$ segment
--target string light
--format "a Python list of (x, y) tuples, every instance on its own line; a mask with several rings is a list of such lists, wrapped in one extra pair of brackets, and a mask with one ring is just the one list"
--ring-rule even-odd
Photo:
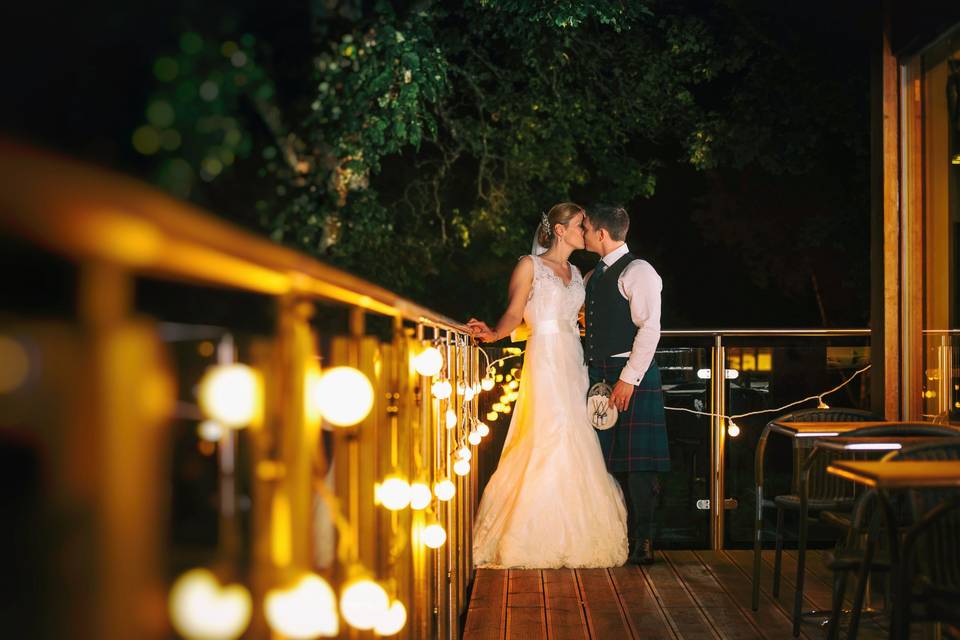
[(468, 447), (464, 446), (456, 451), (455, 455), (458, 460), (464, 460), (468, 462), (472, 459), (472, 454)]
[(437, 375), (440, 371), (443, 365), (443, 358), (441, 353), (437, 348), (430, 346), (414, 358), (414, 366), (416, 370), (420, 375), (429, 377)]
[(218, 422), (214, 420), (206, 420), (199, 424), (197, 430), (198, 436), (203, 440), (209, 442), (217, 442), (221, 439), (224, 432), (224, 427)]
[(495, 384), (495, 380), (491, 377), (484, 377), (480, 384), (481, 388), (485, 391), (489, 391), (494, 388)]
[(383, 587), (365, 575), (361, 575), (348, 582), (341, 593), (340, 602), (340, 611), (345, 621), (354, 628), (364, 630), (373, 628), (386, 612), (389, 606), (389, 599)]
[(458, 421), (456, 413), (452, 409), (448, 409), (445, 415), (446, 429), (452, 429), (456, 426)]
[(446, 478), (437, 482), (434, 486), (433, 491), (438, 500), (443, 501), (449, 501), (456, 495), (456, 488), (453, 482)]
[(339, 621), (336, 611), (336, 598), (333, 590), (325, 579), (312, 572), (300, 578), (291, 588), (285, 590), (277, 589), (268, 591), (264, 601), (264, 613), (270, 628), (288, 639), (311, 639), (319, 636), (332, 637), (339, 634)]
[(434, 549), (439, 549), (445, 543), (447, 536), (445, 529), (437, 522), (435, 521), (424, 528), (421, 537), (424, 544), (428, 547)]
[(410, 485), (410, 508), (414, 510), (421, 510), (426, 508), (431, 503), (433, 495), (430, 488), (427, 484), (420, 482), (415, 482)]
[(242, 635), (250, 621), (252, 606), (249, 591), (242, 585), (236, 583), (222, 588), (213, 573), (206, 569), (198, 568), (186, 572), (175, 581), (169, 594), (169, 608), (172, 624), (179, 634), (188, 639), (234, 640)]
[(740, 427), (732, 420), (728, 419), (727, 434), (731, 437), (736, 437), (740, 435), (741, 431)]
[(388, 636), (395, 635), (404, 627), (407, 617), (406, 609), (400, 600), (394, 600), (389, 609), (383, 615), (374, 627), (374, 631), (377, 635), (384, 636)]
[(401, 477), (394, 475), (386, 478), (383, 483), (375, 486), (375, 499), (387, 509), (393, 511), (401, 510), (408, 506), (411, 500), (411, 486)]
[(482, 437), (478, 431), (474, 430), (469, 433), (468, 437), (468, 441), (470, 444), (475, 446), (480, 444)]
[(434, 397), (440, 400), (444, 400), (449, 398), (452, 392), (452, 386), (450, 382), (446, 380), (438, 380), (431, 385), (431, 390)]
[(262, 387), (258, 373), (248, 366), (240, 364), (210, 366), (201, 380), (199, 388), (199, 404), (205, 414), (227, 427), (242, 428), (253, 422), (262, 409)]
[(471, 467), (469, 461), (465, 459), (460, 459), (455, 462), (453, 466), (454, 473), (460, 476), (466, 476), (470, 471)]
[(374, 391), (371, 383), (364, 373), (352, 367), (342, 366), (329, 369), (318, 378), (310, 380), (308, 392), (313, 405), (326, 421), (337, 426), (351, 426), (360, 422), (368, 416), (372, 408), (374, 399)]
[(489, 427), (483, 422), (478, 422), (477, 429), (478, 432), (481, 437), (485, 437), (489, 435), (490, 431)]

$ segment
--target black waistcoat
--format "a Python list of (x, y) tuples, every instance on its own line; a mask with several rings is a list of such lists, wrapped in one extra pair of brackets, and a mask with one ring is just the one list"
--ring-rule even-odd
[(629, 303), (620, 292), (618, 286), (619, 277), (624, 270), (636, 257), (628, 252), (609, 267), (598, 278), (595, 271), (587, 285), (585, 304), (585, 315), (586, 329), (584, 353), (587, 361), (598, 360), (617, 354), (631, 351), (637, 328), (632, 321)]

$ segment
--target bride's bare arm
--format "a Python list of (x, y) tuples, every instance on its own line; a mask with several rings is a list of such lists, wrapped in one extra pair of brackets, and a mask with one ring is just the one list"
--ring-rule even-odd
[(487, 342), (494, 342), (507, 336), (521, 324), (523, 317), (523, 313), (532, 287), (534, 271), (531, 257), (524, 257), (519, 261), (512, 274), (508, 290), (509, 302), (506, 310), (492, 331), (479, 334), (480, 339)]

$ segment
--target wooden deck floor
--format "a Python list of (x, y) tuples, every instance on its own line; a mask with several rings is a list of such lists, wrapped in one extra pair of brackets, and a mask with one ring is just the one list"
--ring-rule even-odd
[[(780, 596), (773, 600), (771, 590), (773, 552), (764, 552), (761, 606), (756, 613), (750, 608), (751, 551), (671, 551), (658, 553), (658, 560), (653, 566), (579, 570), (478, 570), (465, 625), (463, 640), (542, 639), (585, 639), (608, 640), (634, 638), (646, 640), (673, 639), (764, 639), (787, 640), (792, 638), (790, 615), (794, 596), (795, 552), (785, 552)], [(823, 564), (821, 552), (813, 552), (805, 591), (806, 609), (827, 609), (831, 601), (831, 574)], [(874, 622), (864, 622), (859, 637), (866, 640), (887, 636)], [(814, 624), (803, 624), (801, 638), (819, 639), (825, 636)]]

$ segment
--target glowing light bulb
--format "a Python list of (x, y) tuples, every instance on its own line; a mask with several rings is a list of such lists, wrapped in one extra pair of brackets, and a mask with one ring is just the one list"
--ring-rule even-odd
[(447, 536), (445, 529), (438, 523), (433, 523), (424, 528), (422, 535), (423, 543), (428, 547), (434, 549), (438, 549), (445, 543)]
[(443, 400), (449, 398), (452, 392), (452, 386), (450, 382), (446, 380), (439, 380), (434, 382), (431, 388), (433, 396), (438, 399)]
[(198, 435), (202, 440), (210, 442), (218, 442), (222, 437), (225, 428), (218, 422), (214, 420), (206, 420), (199, 424), (197, 430)]
[(498, 412), (493, 411), (486, 413), (486, 419), (489, 421), (493, 422), (497, 420), (499, 416)]
[(329, 369), (312, 383), (308, 391), (312, 402), (324, 419), (337, 426), (351, 426), (358, 423), (368, 416), (372, 408), (374, 399), (374, 390), (368, 378), (356, 368), (342, 366)]
[(484, 391), (489, 391), (494, 388), (495, 384), (494, 378), (486, 377), (481, 381), (481, 389)]
[(497, 402), (499, 403), (494, 403), (491, 408), (496, 412), (503, 412), (505, 408), (505, 404), (501, 402)]
[(456, 495), (456, 488), (453, 482), (448, 479), (443, 479), (434, 485), (433, 491), (438, 500), (443, 501), (449, 501)]
[(818, 398), (819, 402), (818, 403), (818, 408), (821, 409), (828, 409), (830, 408), (828, 404), (824, 402), (824, 401), (821, 396), (820, 398)]
[(731, 420), (728, 421), (727, 434), (731, 437), (737, 437), (741, 433), (741, 429), (736, 423)]
[(362, 577), (349, 581), (341, 593), (340, 602), (340, 610), (343, 617), (350, 626), (360, 630), (372, 629), (387, 611), (389, 606), (389, 599), (384, 589), (370, 578)]
[(477, 430), (472, 430), (468, 435), (467, 439), (470, 444), (475, 446), (480, 444), (482, 438)]
[(227, 427), (242, 428), (252, 422), (258, 416), (262, 406), (262, 394), (259, 374), (250, 367), (240, 364), (214, 366), (209, 368), (200, 383), (199, 392), (199, 404), (205, 414)]
[(406, 481), (398, 476), (389, 476), (375, 490), (376, 495), (380, 503), (389, 510), (395, 511), (403, 509), (410, 503), (411, 497), (411, 487)]
[(335, 594), (328, 582), (318, 575), (311, 573), (303, 576), (288, 589), (275, 589), (268, 591), (264, 601), (264, 611), (269, 627), (274, 631), (292, 639), (311, 639), (319, 636), (332, 637), (339, 634), (339, 621)]
[(470, 471), (470, 464), (468, 460), (464, 459), (460, 459), (455, 462), (453, 466), (454, 473), (460, 476), (466, 476)]
[(451, 409), (447, 409), (445, 416), (445, 423), (447, 429), (452, 429), (456, 426), (458, 421), (456, 413)]
[(410, 508), (416, 510), (421, 510), (426, 508), (431, 503), (433, 495), (430, 488), (427, 484), (420, 482), (415, 482), (410, 485)]
[(463, 383), (461, 382), (457, 384), (457, 394), (460, 395), (464, 395), (466, 391), (467, 386)]
[(479, 422), (477, 426), (477, 431), (481, 437), (486, 437), (490, 432), (489, 426), (483, 422)]
[(374, 632), (381, 636), (389, 636), (394, 635), (400, 631), (404, 626), (407, 618), (406, 610), (403, 604), (398, 600), (394, 600), (391, 606), (383, 615), (374, 627)]
[(464, 400), (468, 402), (472, 401), (475, 396), (475, 391), (473, 387), (466, 387), (464, 394)]
[(511, 381), (510, 381), (508, 385), (507, 385), (510, 390), (515, 390), (519, 387), (519, 383), (517, 380), (513, 380)]
[(443, 364), (443, 358), (441, 352), (434, 347), (428, 347), (414, 358), (414, 366), (416, 371), (423, 376), (436, 376), (440, 371)]
[(189, 640), (232, 640), (241, 636), (249, 624), (252, 609), (251, 596), (244, 586), (237, 584), (222, 587), (212, 572), (199, 568), (190, 570), (180, 576), (172, 586), (169, 596), (169, 610), (173, 626), (180, 635)]

